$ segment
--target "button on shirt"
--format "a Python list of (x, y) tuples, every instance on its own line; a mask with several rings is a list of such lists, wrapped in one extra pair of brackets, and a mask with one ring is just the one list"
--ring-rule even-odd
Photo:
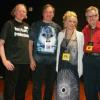
[[(96, 53), (100, 53), (100, 22), (98, 21), (95, 29), (93, 30), (92, 35), (93, 49), (92, 53), (93, 52)], [(89, 44), (87, 43), (91, 41), (91, 30), (89, 26), (90, 25), (86, 25), (83, 29), (82, 31), (84, 34), (84, 52), (87, 53), (86, 50), (86, 45)]]

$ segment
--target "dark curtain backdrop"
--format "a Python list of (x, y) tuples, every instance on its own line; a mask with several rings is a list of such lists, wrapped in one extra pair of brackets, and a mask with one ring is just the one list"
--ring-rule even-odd
[[(43, 5), (47, 4), (48, 3), (53, 4), (56, 10), (55, 15), (54, 21), (58, 23), (58, 24), (62, 26), (62, 17), (64, 13), (68, 10), (72, 10), (76, 12), (78, 16), (79, 23), (78, 24), (78, 30), (80, 30), (81, 32), (81, 30), (86, 23), (84, 13), (85, 13), (85, 9), (90, 6), (92, 5), (98, 7), (100, 10), (100, 1), (98, 0), (0, 0), (0, 31), (5, 21), (11, 18), (11, 17), (10, 13), (13, 7), (18, 3), (23, 3), (27, 6), (28, 10), (28, 17), (27, 21), (31, 26), (31, 23), (41, 19), (42, 16), (41, 15)], [(1, 66), (2, 66), (0, 63), (0, 70), (1, 70), (0, 73), (4, 72), (1, 69), (2, 69)], [(29, 11), (29, 8), (32, 8), (32, 11)]]
[(27, 6), (28, 10), (31, 6), (33, 9), (32, 11), (28, 11), (28, 18), (27, 22), (30, 24), (34, 21), (36, 21), (40, 19), (41, 19), (41, 14), (43, 5), (47, 4), (48, 3), (53, 4), (56, 10), (55, 15), (55, 16), (54, 20), (59, 24), (62, 26), (62, 17), (64, 13), (68, 10), (72, 10), (76, 12), (78, 16), (79, 24), (78, 23), (78, 28), (80, 31), (86, 22), (85, 21), (85, 15), (84, 17), (85, 10), (87, 7), (92, 5), (94, 6), (98, 6), (96, 7), (100, 8), (100, 1), (98, 0), (0, 0), (0, 30), (1, 28), (1, 27), (5, 21), (11, 18), (10, 13), (11, 9), (18, 3), (23, 3)]

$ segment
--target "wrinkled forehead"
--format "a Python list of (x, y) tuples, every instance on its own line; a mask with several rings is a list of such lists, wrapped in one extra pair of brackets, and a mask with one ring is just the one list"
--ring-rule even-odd
[(21, 5), (18, 5), (16, 6), (15, 11), (23, 10), (24, 11), (27, 13), (27, 10), (25, 6), (20, 4)]

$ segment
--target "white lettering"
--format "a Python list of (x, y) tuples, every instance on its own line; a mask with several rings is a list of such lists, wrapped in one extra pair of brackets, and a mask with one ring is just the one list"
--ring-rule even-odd
[(23, 28), (19, 28), (15, 27), (15, 31), (28, 33), (28, 28), (24, 28), (23, 30)]
[(27, 34), (14, 32), (14, 36), (26, 37), (29, 38), (29, 35)]

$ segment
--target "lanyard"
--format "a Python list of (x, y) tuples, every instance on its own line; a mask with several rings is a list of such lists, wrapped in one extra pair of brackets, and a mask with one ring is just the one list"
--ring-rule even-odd
[(93, 41), (92, 38), (93, 40), (93, 35), (94, 29), (91, 29), (90, 32), (90, 42), (94, 42)]
[[(74, 33), (74, 31), (71, 35), (70, 39), (69, 39), (67, 43), (66, 41), (66, 51), (67, 49), (67, 48), (71, 40)], [(66, 36), (67, 37), (66, 33), (68, 32), (65, 32), (65, 38)], [(66, 38), (64, 39), (68, 40)]]

